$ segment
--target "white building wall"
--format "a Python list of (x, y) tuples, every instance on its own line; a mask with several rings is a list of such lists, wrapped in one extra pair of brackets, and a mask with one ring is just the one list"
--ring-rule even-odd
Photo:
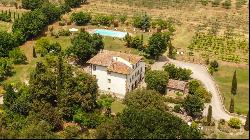
[[(140, 83), (139, 79), (140, 81), (140, 74), (142, 78), (144, 78), (145, 70), (145, 62), (140, 61), (139, 60), (138, 65), (135, 69), (132, 74), (130, 74), (127, 78), (127, 85), (128, 91), (131, 91), (132, 89), (132, 85), (139, 81)], [(136, 66), (135, 64), (134, 67)], [(139, 70), (139, 75), (138, 73)], [(131, 78), (131, 83), (130, 81)], [(139, 84), (138, 82), (137, 85)]]
[[(135, 64), (134, 67), (135, 68), (134, 70), (130, 75), (126, 75), (112, 72), (108, 74), (107, 69), (107, 67), (95, 65), (96, 69), (96, 70), (93, 69), (93, 65), (91, 65), (91, 74), (95, 76), (97, 80), (98, 85), (100, 90), (108, 91), (119, 94), (125, 96), (126, 92), (128, 92), (132, 91), (132, 85), (138, 85), (140, 81), (140, 75), (142, 79), (143, 77), (144, 79), (145, 69), (145, 62), (140, 61), (137, 63), (137, 67)], [(110, 84), (109, 82), (108, 78), (109, 80), (110, 78)], [(139, 70), (139, 75), (138, 73)]]
[[(98, 85), (100, 90), (108, 91), (120, 94), (124, 96), (125, 96), (126, 92), (126, 75), (110, 72), (112, 73), (108, 74), (107, 72), (107, 68), (102, 66), (95, 65), (96, 69), (95, 71), (93, 68), (93, 66), (91, 66), (92, 70), (90, 71), (93, 73), (91, 74), (96, 76), (97, 82)], [(110, 78), (110, 84), (109, 82), (108, 78), (109, 80)]]

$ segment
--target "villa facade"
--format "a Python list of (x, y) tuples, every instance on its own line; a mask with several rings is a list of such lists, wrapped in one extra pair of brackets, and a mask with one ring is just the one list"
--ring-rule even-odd
[(91, 75), (95, 76), (100, 90), (107, 91), (109, 92), (118, 94), (124, 97), (126, 93), (131, 91), (137, 87), (139, 83), (143, 80), (145, 72), (145, 64), (142, 60), (142, 57), (136, 55), (118, 52), (113, 51), (101, 50), (97, 55), (90, 59), (87, 63), (91, 64), (90, 65), (90, 71)]

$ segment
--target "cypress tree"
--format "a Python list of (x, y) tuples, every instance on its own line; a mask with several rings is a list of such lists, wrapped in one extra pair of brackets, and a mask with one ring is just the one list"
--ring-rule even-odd
[(231, 97), (230, 105), (229, 112), (232, 113), (234, 112), (234, 97)]
[(212, 106), (210, 104), (208, 109), (207, 122), (209, 126), (211, 124), (212, 114)]
[(173, 59), (173, 54), (174, 48), (170, 40), (169, 47), (169, 57)]
[(244, 128), (247, 132), (249, 129), (249, 110), (247, 116), (246, 121), (244, 127)]
[(11, 13), (9, 9), (9, 15), (11, 18)]
[(236, 71), (235, 69), (232, 81), (231, 94), (236, 95), (237, 91), (237, 82)]
[(35, 47), (33, 47), (33, 58), (34, 58), (38, 57), (36, 55)]

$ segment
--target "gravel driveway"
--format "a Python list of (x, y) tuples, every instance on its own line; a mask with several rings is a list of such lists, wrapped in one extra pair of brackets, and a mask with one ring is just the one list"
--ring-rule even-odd
[[(153, 71), (154, 70), (158, 70), (162, 69), (162, 66), (167, 63), (168, 60), (169, 62), (174, 64), (179, 67), (191, 69), (193, 73), (191, 76), (192, 78), (200, 80), (204, 85), (207, 90), (211, 92), (212, 96), (211, 103), (204, 105), (206, 106), (203, 112), (203, 115), (206, 117), (209, 104), (212, 106), (212, 110), (213, 110), (212, 114), (213, 118), (217, 120), (221, 119), (225, 119), (227, 122), (231, 117), (235, 117), (230, 114), (226, 113), (224, 109), (221, 101), (220, 100), (220, 93), (217, 91), (215, 83), (210, 75), (204, 66), (196, 64), (175, 60), (170, 59), (166, 60), (166, 58), (165, 58), (165, 62), (162, 61), (164, 58), (161, 58), (159, 62), (155, 62), (152, 66)], [(245, 117), (240, 117), (241, 120), (244, 124), (245, 120)]]

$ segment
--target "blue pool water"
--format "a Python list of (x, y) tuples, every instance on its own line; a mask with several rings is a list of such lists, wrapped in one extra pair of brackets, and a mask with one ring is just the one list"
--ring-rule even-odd
[(101, 35), (104, 36), (116, 37), (120, 38), (124, 38), (127, 33), (128, 32), (123, 32), (110, 30), (102, 29), (95, 29), (95, 31), (94, 29), (92, 33), (96, 33)]

